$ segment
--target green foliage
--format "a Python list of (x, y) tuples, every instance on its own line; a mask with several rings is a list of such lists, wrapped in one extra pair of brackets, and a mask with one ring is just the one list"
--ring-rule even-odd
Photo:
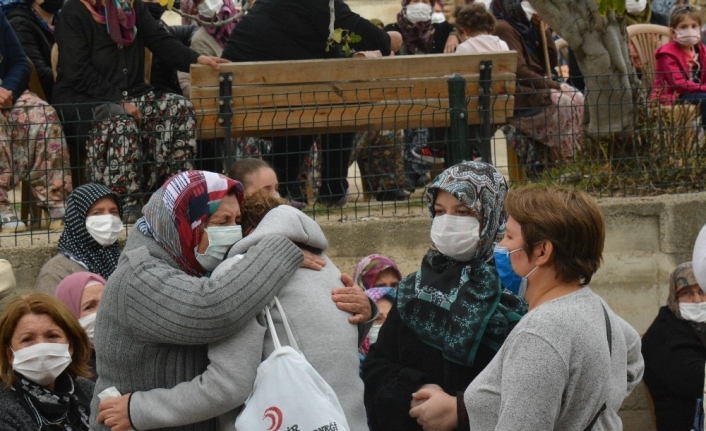
[(605, 15), (609, 11), (613, 11), (621, 15), (625, 14), (626, 8), (626, 0), (596, 0), (598, 4), (598, 10), (600, 14)]
[(330, 48), (335, 45), (340, 45), (345, 55), (348, 57), (352, 55), (352, 51), (349, 44), (357, 43), (362, 40), (361, 36), (354, 33), (348, 30), (339, 28), (334, 30), (333, 34), (329, 37), (325, 51), (329, 52)]

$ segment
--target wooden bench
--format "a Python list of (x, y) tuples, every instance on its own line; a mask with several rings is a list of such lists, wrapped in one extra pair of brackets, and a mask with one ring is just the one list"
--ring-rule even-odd
[[(491, 124), (503, 124), (513, 114), (517, 59), (517, 53), (513, 52), (464, 55), (427, 55), (369, 58), (234, 63), (222, 65), (218, 72), (206, 66), (191, 65), (191, 99), (197, 114), (199, 139), (223, 138), (228, 149), (231, 139), (238, 137), (316, 134), (389, 129), (448, 127), (454, 119), (470, 125), (469, 141), (480, 148), (484, 160), (491, 161), (490, 142), (493, 133)], [(465, 97), (453, 107), (449, 100), (449, 78), (456, 73), (465, 80)]]

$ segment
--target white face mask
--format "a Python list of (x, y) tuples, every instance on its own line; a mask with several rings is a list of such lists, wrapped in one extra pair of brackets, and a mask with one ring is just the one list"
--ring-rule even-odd
[(41, 386), (46, 386), (54, 381), (66, 368), (72, 361), (69, 351), (69, 345), (61, 343), (39, 343), (13, 352), (14, 357), (12, 365), (13, 370), (21, 374), (25, 377)]
[(369, 343), (372, 344), (376, 342), (379, 334), (380, 329), (382, 325), (373, 325), (370, 329), (368, 334), (369, 338)]
[(78, 320), (80, 325), (84, 329), (87, 334), (90, 341), (93, 342), (95, 326), (95, 324), (97, 313), (93, 313), (83, 317)]
[(108, 214), (106, 215), (87, 216), (86, 223), (86, 227), (89, 233), (93, 238), (97, 242), (102, 246), (106, 247), (115, 243), (124, 227), (122, 221), (118, 217)]
[(436, 24), (445, 22), (446, 20), (445, 15), (441, 12), (433, 12), (431, 16), (431, 20), (432, 24)]
[(528, 1), (521, 1), (521, 6), (527, 17), (528, 21), (531, 21), (533, 16), (536, 12), (532, 6)]
[(676, 40), (679, 44), (683, 46), (690, 47), (695, 45), (699, 42), (701, 38), (701, 34), (699, 29), (683, 29), (681, 30), (676, 30)]
[(209, 243), (207, 248), (203, 254), (196, 252), (196, 258), (205, 270), (212, 272), (223, 260), (230, 247), (242, 238), (242, 228), (239, 224), (232, 226), (213, 226), (204, 229), (204, 233), (208, 236)]
[(477, 250), (479, 241), (479, 221), (474, 217), (446, 215), (434, 217), (431, 230), (431, 238), (436, 248), (445, 255), (453, 259), (460, 261), (469, 261), (474, 255)]
[(689, 321), (701, 323), (706, 323), (706, 302), (696, 303), (687, 303), (679, 303), (679, 307), (680, 313), (682, 318)]
[(413, 23), (426, 22), (431, 20), (432, 11), (432, 7), (425, 3), (414, 3), (406, 6), (405, 11), (405, 15), (408, 20)]
[(220, 11), (224, 4), (223, 0), (204, 0), (197, 8), (200, 15), (206, 18), (211, 19)]

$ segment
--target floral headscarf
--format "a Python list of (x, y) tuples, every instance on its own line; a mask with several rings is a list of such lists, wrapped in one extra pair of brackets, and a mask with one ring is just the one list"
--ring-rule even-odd
[(480, 224), (481, 235), (476, 257), (484, 261), (492, 257), (495, 243), (502, 239), (505, 229), (507, 214), (504, 209), (504, 202), (508, 189), (507, 184), (502, 174), (492, 165), (482, 162), (471, 161), (458, 164), (449, 168), (436, 177), (426, 192), (426, 201), (432, 220), (435, 216), (434, 206), (438, 190), (446, 191), (457, 199), (476, 214)]
[(441, 351), (444, 358), (452, 362), (468, 366), (473, 366), (480, 342), (497, 351), (513, 327), (527, 311), (527, 304), (520, 298), (502, 289), (496, 270), (487, 262), (492, 255), (495, 241), (498, 235), (504, 231), (506, 216), (504, 209), (504, 199), (507, 192), (507, 185), (502, 175), (491, 165), (480, 162), (464, 162), (447, 169), (435, 179), (427, 191), (426, 198), (430, 213), (434, 217), (434, 203), (438, 190), (443, 190), (451, 194), (464, 205), (476, 213), (481, 225), (481, 235), (478, 250), (470, 261), (460, 262), (446, 256), (432, 247), (424, 257), (419, 271), (408, 276), (398, 284), (397, 308), (402, 320), (420, 341)]
[(402, 0), (402, 9), (397, 16), (397, 21), (407, 55), (426, 54), (430, 54), (434, 40), (435, 28), (432, 24), (431, 19), (428, 21), (413, 23), (407, 19), (406, 15), (405, 8), (410, 2), (410, 0)]
[(356, 284), (366, 290), (375, 287), (375, 282), (379, 274), (386, 269), (391, 268), (396, 272), (397, 277), (401, 280), (402, 276), (396, 263), (390, 258), (377, 254), (372, 254), (362, 259), (357, 265), (353, 274), (353, 279)]
[(84, 4), (91, 14), (95, 22), (106, 26), (107, 31), (114, 42), (118, 45), (122, 45), (127, 46), (131, 45), (137, 32), (136, 23), (136, 13), (133, 6), (133, 0), (79, 0)]
[(196, 259), (195, 250), (198, 246), (204, 231), (204, 225), (207, 220), (217, 209), (224, 197), (234, 192), (239, 202), (243, 201), (243, 187), (241, 183), (219, 174), (205, 171), (186, 171), (169, 178), (160, 189), (153, 194), (150, 200), (143, 208), (144, 217), (137, 221), (137, 228), (143, 233), (154, 238), (178, 263), (186, 273), (196, 276), (204, 275), (204, 271)]
[(670, 279), (669, 292), (667, 302), (667, 306), (675, 315), (681, 319), (679, 308), (678, 294), (680, 290), (693, 285), (698, 285), (693, 272), (692, 262), (686, 262), (679, 265), (672, 273)]
[[(238, 21), (236, 20), (225, 25), (217, 27), (211, 26), (203, 26), (204, 30), (215, 39), (221, 48), (225, 48), (226, 43), (230, 36)], [(222, 21), (234, 16), (240, 12), (240, 9), (235, 6), (232, 0), (223, 0), (223, 5), (217, 14), (215, 15), (214, 20)], [(200, 15), (198, 16), (205, 21), (209, 21), (209, 19)]]

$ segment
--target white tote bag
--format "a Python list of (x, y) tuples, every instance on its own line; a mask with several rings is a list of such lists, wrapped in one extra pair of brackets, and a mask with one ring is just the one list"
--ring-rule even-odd
[(334, 391), (330, 386), (307, 361), (299, 349), (278, 298), (275, 296), (275, 303), (283, 322), (291, 346), (282, 346), (277, 335), (270, 311), (270, 306), (266, 306), (265, 315), (273, 340), (275, 349), (271, 354), (258, 368), (253, 390), (245, 402), (245, 407), (236, 420), (235, 425), (236, 431), (348, 431), (349, 429), (343, 410)]

